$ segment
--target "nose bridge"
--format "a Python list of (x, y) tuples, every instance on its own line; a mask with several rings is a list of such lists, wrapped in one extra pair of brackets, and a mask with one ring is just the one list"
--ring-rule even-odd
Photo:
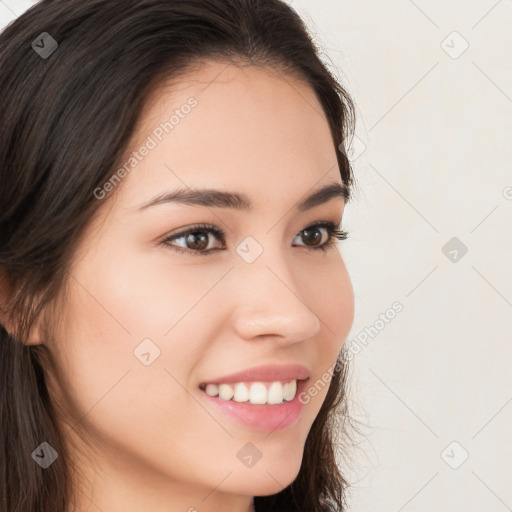
[(232, 275), (234, 292), (237, 301), (235, 327), (241, 337), (248, 339), (258, 336), (269, 335), (280, 336), (282, 342), (292, 343), (313, 337), (320, 328), (320, 321), (314, 310), (314, 305), (308, 305), (308, 298), (303, 295), (296, 283), (295, 277), (280, 244), (269, 245), (264, 248), (254, 240), (246, 239), (237, 248), (240, 257)]

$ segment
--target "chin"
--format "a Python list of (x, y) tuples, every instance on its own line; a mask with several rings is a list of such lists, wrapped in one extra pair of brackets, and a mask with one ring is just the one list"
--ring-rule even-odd
[(274, 465), (268, 464), (257, 469), (257, 466), (238, 474), (237, 479), (237, 492), (255, 496), (267, 496), (277, 494), (292, 483), (296, 478), (299, 472), (301, 464), (300, 458), (298, 461), (286, 461), (286, 466), (283, 460)]

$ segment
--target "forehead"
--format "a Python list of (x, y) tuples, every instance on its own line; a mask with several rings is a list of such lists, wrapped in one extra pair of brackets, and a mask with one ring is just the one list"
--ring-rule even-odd
[(129, 176), (123, 184), (125, 200), (138, 205), (145, 196), (175, 188), (199, 186), (203, 187), (236, 190), (251, 196), (268, 195), (284, 189), (296, 199), (322, 181), (341, 181), (334, 145), (327, 120), (312, 88), (296, 78), (277, 70), (250, 66), (238, 67), (232, 64), (209, 62), (195, 68), (172, 83), (167, 83), (155, 89), (148, 99), (129, 147), (123, 165), (138, 151), (137, 161), (131, 161)]

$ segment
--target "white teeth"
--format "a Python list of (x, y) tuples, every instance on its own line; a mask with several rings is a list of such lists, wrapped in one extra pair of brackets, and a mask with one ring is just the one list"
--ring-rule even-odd
[(273, 382), (270, 387), (268, 391), (268, 398), (267, 400), (269, 404), (277, 404), (283, 402), (283, 387), (281, 383), (282, 382)]
[(219, 398), (226, 400), (230, 400), (233, 396), (234, 395), (234, 391), (232, 386), (228, 384), (220, 384), (219, 387)]
[(217, 396), (221, 399), (226, 400), (233, 400), (237, 402), (249, 402), (252, 404), (262, 405), (267, 403), (271, 405), (293, 400), (295, 396), (297, 388), (297, 380), (292, 380), (284, 384), (279, 381), (268, 383), (257, 382), (249, 383), (223, 384), (207, 384), (205, 388), (206, 393), (211, 396)]
[(294, 380), (290, 382), (285, 384), (283, 391), (283, 396), (284, 400), (289, 401), (293, 400), (295, 396), (297, 384), (296, 385), (296, 380)]
[(205, 390), (208, 395), (212, 396), (216, 396), (219, 394), (219, 390), (217, 385), (213, 384), (207, 384)]
[(267, 401), (267, 389), (263, 383), (256, 382), (251, 385), (250, 392), (250, 404), (265, 404)]
[(249, 388), (243, 383), (239, 383), (235, 385), (234, 390), (234, 397), (233, 399), (238, 402), (245, 402), (249, 400), (250, 398)]

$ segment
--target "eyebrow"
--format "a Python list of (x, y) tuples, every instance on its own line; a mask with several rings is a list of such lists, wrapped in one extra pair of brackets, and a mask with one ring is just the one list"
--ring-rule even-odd
[[(251, 211), (253, 207), (251, 200), (244, 194), (224, 191), (213, 189), (190, 189), (181, 189), (158, 196), (154, 198), (139, 208), (141, 210), (145, 209), (149, 207), (166, 203), (174, 203), (201, 206), (215, 208), (229, 208), (244, 211)], [(344, 184), (334, 182), (323, 187), (315, 191), (300, 201), (296, 206), (296, 210), (302, 212), (327, 202), (334, 198), (342, 198), (347, 202), (349, 198), (349, 188)]]

